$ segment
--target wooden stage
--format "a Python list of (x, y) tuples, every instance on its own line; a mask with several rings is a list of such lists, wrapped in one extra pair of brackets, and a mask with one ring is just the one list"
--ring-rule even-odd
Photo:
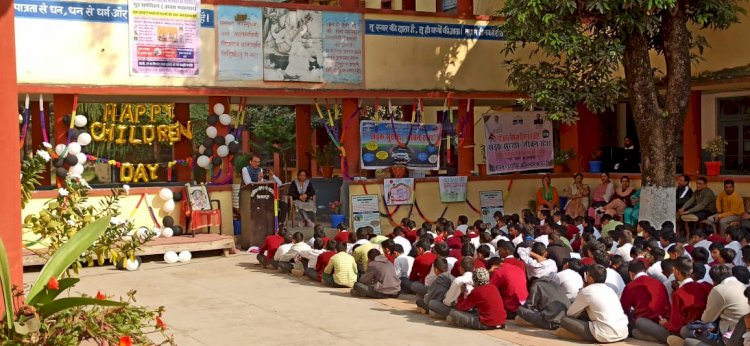
[[(162, 237), (154, 239), (142, 246), (140, 250), (135, 254), (138, 256), (161, 255), (169, 251), (179, 252), (184, 251), (196, 252), (222, 250), (225, 256), (231, 253), (235, 250), (235, 244), (234, 237), (230, 235), (226, 235), (199, 233), (192, 237), (190, 235), (165, 238)], [(44, 265), (46, 260), (30, 251), (23, 249), (23, 266), (37, 266)]]

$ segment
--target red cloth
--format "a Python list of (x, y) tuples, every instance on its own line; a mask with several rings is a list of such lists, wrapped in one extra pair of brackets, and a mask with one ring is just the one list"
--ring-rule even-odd
[(504, 259), (504, 263), (513, 265), (521, 269), (524, 273), (524, 277), (525, 279), (526, 268), (526, 264), (522, 261), (521, 260), (514, 257), (510, 257), (512, 258), (508, 258)]
[(216, 227), (221, 225), (221, 214), (220, 210), (192, 210), (191, 217), (190, 226), (191, 232), (202, 228), (209, 227)]
[(578, 235), (580, 231), (577, 226), (573, 225), (567, 225), (566, 228), (566, 238), (571, 239), (572, 239), (577, 235)]
[(579, 237), (574, 239), (571, 244), (571, 248), (576, 252), (580, 251), (581, 245), (581, 238)]
[(426, 277), (430, 272), (432, 268), (433, 262), (436, 260), (437, 256), (431, 252), (425, 252), (423, 255), (416, 257), (409, 278), (409, 280), (416, 282), (417, 281), (424, 283)]
[(449, 257), (452, 257), (457, 259), (457, 262), (460, 262), (463, 257), (461, 254), (461, 253), (460, 249), (450, 249), (449, 252)]
[(462, 247), (462, 244), (461, 237), (455, 236), (447, 239), (446, 242), (450, 249), (455, 249), (459, 250), (459, 254)]
[(258, 253), (262, 254), (267, 251), (267, 258), (272, 260), (278, 248), (283, 244), (284, 240), (282, 236), (274, 234), (275, 235), (270, 235), (266, 237), (262, 246)]
[(458, 237), (459, 239), (464, 236), (464, 233), (463, 232), (459, 230), (455, 230), (453, 234), (454, 237)]
[(683, 326), (690, 322), (701, 319), (703, 313), (706, 307), (708, 295), (711, 289), (710, 285), (694, 282), (690, 282), (675, 290), (672, 296), (672, 305), (671, 314), (665, 327), (672, 333), (678, 333)]
[(714, 233), (715, 234), (711, 234), (707, 239), (708, 241), (713, 242), (718, 242), (722, 244), (723, 245), (727, 245), (728, 243), (728, 242), (725, 237), (721, 237), (721, 236)]
[(395, 258), (389, 253), (385, 253), (384, 255), (388, 260), (389, 262), (394, 263)]
[(528, 290), (526, 286), (526, 274), (525, 270), (520, 269), (516, 266), (508, 263), (504, 263), (497, 269), (493, 272), (490, 280), (490, 284), (495, 286), (503, 299), (504, 309), (513, 313), (516, 313), (522, 302), (528, 298)]
[(337, 243), (348, 243), (349, 239), (349, 236), (350, 232), (346, 231), (342, 231), (337, 234), (334, 239)]
[(651, 265), (648, 260), (644, 257), (639, 257), (635, 259), (643, 263), (646, 269), (648, 269), (650, 266)]
[(322, 279), (322, 274), (324, 270), (330, 261), (330, 259), (337, 253), (334, 251), (325, 251), (318, 256), (315, 269), (318, 274), (318, 280), (321, 281)]
[(670, 306), (669, 297), (666, 288), (660, 280), (651, 277), (647, 275), (642, 275), (626, 285), (621, 297), (621, 304), (624, 311), (629, 316), (632, 308), (632, 319), (643, 318), (650, 319), (655, 322), (658, 322), (660, 317), (665, 317), (669, 315), (670, 311)]
[(409, 242), (413, 244), (414, 243), (417, 241), (417, 233), (418, 233), (416, 229), (411, 229), (413, 230), (406, 231), (404, 235), (404, 236)]
[(495, 286), (488, 284), (475, 287), (466, 298), (460, 297), (457, 302), (456, 309), (460, 311), (467, 311), (473, 308), (477, 309), (479, 313), (479, 320), (484, 326), (495, 327), (505, 324), (507, 316), (506, 312), (502, 303), (502, 299), (498, 291)]
[(597, 263), (592, 258), (588, 257), (585, 257), (581, 259), (581, 263), (585, 266), (587, 266), (592, 265)]
[(444, 238), (440, 235), (439, 235), (435, 238), (434, 242), (437, 243), (441, 243), (445, 242)]

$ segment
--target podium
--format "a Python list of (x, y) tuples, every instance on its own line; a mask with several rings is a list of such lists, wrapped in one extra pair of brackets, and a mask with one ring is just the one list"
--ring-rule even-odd
[(246, 249), (252, 246), (261, 247), (267, 235), (274, 234), (274, 183), (254, 183), (242, 186), (239, 193), (240, 201), (241, 231), (239, 238), (239, 244), (242, 249)]

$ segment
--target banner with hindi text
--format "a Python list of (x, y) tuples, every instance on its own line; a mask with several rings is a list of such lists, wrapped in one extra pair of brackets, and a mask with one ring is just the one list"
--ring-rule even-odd
[(552, 122), (548, 120), (543, 112), (490, 112), (482, 116), (485, 127), (485, 149), (487, 169), (487, 174), (494, 174), (534, 170), (549, 169), (553, 167), (553, 159), (554, 151)]
[(438, 170), (440, 166), (439, 156), (442, 133), (442, 126), (438, 124), (425, 124), (405, 122), (390, 122), (382, 121), (378, 123), (374, 121), (362, 121), (360, 125), (361, 143), (361, 169), (383, 169), (398, 164), (405, 165), (408, 169), (427, 170)]

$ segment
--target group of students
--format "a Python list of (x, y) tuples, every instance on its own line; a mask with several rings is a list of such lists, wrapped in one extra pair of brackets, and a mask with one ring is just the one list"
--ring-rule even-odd
[(402, 294), (415, 294), (417, 310), (461, 327), (483, 330), (503, 329), (510, 318), (516, 324), (552, 330), (560, 337), (598, 343), (617, 342), (629, 337), (672, 345), (750, 345), (750, 288), (750, 228), (731, 226), (724, 233), (708, 225), (700, 225), (686, 237), (678, 235), (670, 221), (657, 229), (644, 220), (635, 225), (624, 224), (606, 215), (598, 226), (592, 217), (573, 218), (560, 212), (553, 214), (524, 210), (522, 216), (495, 214), (496, 225), (487, 225), (478, 220), (471, 226), (465, 216), (459, 216), (458, 225), (444, 219), (417, 227), (413, 220), (405, 219), (387, 236), (375, 234), (369, 226), (351, 233), (341, 224), (334, 238), (328, 238), (319, 225), (315, 227), (313, 237), (306, 241), (302, 233), (281, 232), (267, 237), (257, 259), (263, 267), (308, 277), (332, 287), (350, 288), (353, 296), (375, 298), (395, 298)]

